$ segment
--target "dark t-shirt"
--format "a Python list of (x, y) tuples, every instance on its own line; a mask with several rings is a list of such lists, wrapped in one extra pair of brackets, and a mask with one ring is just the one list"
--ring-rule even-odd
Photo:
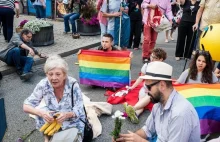
[[(129, 0), (127, 1), (129, 5), (128, 4), (129, 9), (128, 14), (130, 16), (130, 20), (142, 20), (141, 7), (141, 3), (144, 1), (142, 0)], [(136, 8), (136, 5), (139, 5), (139, 9)]]
[(192, 22), (194, 23), (196, 19), (196, 15), (199, 8), (199, 3), (201, 2), (196, 1), (195, 5), (194, 3), (193, 5), (190, 0), (186, 0), (184, 4), (185, 5), (180, 6), (183, 8), (183, 15), (181, 21)]
[[(119, 51), (119, 49), (113, 46), (112, 47), (112, 51)], [(101, 46), (97, 48), (99, 49), (97, 50), (103, 50), (103, 47)]]

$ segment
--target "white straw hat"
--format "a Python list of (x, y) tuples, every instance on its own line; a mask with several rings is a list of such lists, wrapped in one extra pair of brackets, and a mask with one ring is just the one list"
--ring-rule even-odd
[(147, 66), (146, 72), (144, 76), (143, 76), (138, 77), (142, 79), (153, 80), (160, 80), (171, 81), (173, 67), (168, 64), (163, 62), (158, 61), (154, 61), (150, 63)]

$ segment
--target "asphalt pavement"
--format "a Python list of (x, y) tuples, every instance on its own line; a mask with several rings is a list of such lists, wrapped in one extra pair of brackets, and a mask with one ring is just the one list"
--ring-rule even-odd
[[(5, 99), (5, 105), (7, 120), (8, 129), (3, 142), (15, 142), (17, 138), (27, 134), (31, 131), (35, 129), (35, 123), (33, 119), (28, 116), (28, 114), (24, 113), (22, 109), (23, 101), (31, 94), (35, 87), (38, 82), (45, 77), (43, 70), (43, 64), (33, 67), (34, 75), (30, 81), (26, 82), (22, 82), (17, 74), (14, 73), (9, 75), (4, 76), (3, 80), (1, 80), (0, 97)], [(175, 61), (174, 56), (175, 50), (176, 40), (168, 43), (164, 43), (164, 37), (165, 33), (160, 33), (158, 37), (157, 43), (156, 47), (160, 47), (164, 49), (169, 54), (165, 62), (173, 66), (173, 78), (177, 78), (182, 72), (185, 60)], [(108, 142), (112, 140), (110, 134), (113, 129), (114, 125), (114, 121), (111, 116), (105, 115), (101, 115), (100, 119), (102, 126), (102, 134), (97, 138), (92, 141), (97, 142)], [(92, 101), (96, 101), (101, 102), (106, 101), (106, 96), (104, 96), (105, 90), (104, 88), (98, 88), (94, 89), (88, 86), (80, 85), (83, 93), (92, 99)], [(130, 50), (133, 52), (134, 56), (132, 60), (131, 71), (131, 76), (133, 80), (137, 78), (142, 66), (141, 56), (142, 50)], [(123, 134), (128, 130), (135, 131), (143, 126), (149, 114), (149, 111), (145, 111), (140, 117), (140, 124), (132, 124), (129, 120), (125, 120), (122, 129)], [(74, 64), (79, 61), (77, 61), (77, 55), (74, 54), (65, 58), (69, 65), (69, 69), (68, 74), (73, 77), (79, 80), (79, 66)], [(26, 141), (29, 142), (43, 142), (43, 137), (41, 133), (36, 131), (28, 137)], [(113, 113), (117, 110), (123, 111), (123, 105), (113, 105)], [(176, 37), (176, 32), (173, 36)]]

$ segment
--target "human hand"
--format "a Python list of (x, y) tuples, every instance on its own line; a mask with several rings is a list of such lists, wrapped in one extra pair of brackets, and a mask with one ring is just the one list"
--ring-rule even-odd
[(42, 53), (40, 53), (39, 56), (41, 58), (48, 58), (48, 56), (46, 54)]
[(51, 113), (54, 111), (48, 111), (40, 110), (39, 113), (40, 118), (41, 117), (49, 123), (51, 123), (55, 120), (54, 119), (51, 115)]
[(143, 138), (142, 138), (138, 135), (137, 134), (130, 131), (128, 131), (128, 134), (120, 134), (120, 136), (117, 140), (116, 138), (116, 142), (120, 141), (125, 142), (139, 142), (143, 140)]
[(58, 123), (62, 124), (68, 117), (67, 118), (67, 113), (65, 112), (60, 112), (56, 113), (52, 116), (57, 117), (54, 119), (56, 119)]
[(193, 31), (196, 31), (198, 29), (198, 25), (199, 24), (195, 23), (192, 28)]
[(114, 15), (116, 17), (118, 17), (122, 15), (122, 12), (115, 12)]
[(43, 3), (43, 8), (46, 9), (46, 5), (44, 4)]
[(36, 55), (35, 54), (32, 48), (29, 48), (29, 54), (32, 56)]

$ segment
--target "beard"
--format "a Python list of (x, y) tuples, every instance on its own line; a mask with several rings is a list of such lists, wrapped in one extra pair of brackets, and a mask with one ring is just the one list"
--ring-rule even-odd
[(148, 94), (150, 97), (151, 102), (155, 104), (155, 103), (159, 103), (161, 100), (162, 93), (158, 90), (157, 91), (154, 95), (154, 97), (152, 94), (148, 93)]
[(108, 51), (108, 48), (106, 48), (104, 49), (103, 47), (103, 51)]

